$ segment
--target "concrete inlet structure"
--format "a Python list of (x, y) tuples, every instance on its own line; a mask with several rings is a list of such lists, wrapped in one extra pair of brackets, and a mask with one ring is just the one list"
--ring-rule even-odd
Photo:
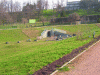
[(66, 31), (58, 29), (53, 29), (55, 30), (51, 29), (53, 30), (45, 30), (42, 32), (40, 37), (43, 38), (45, 38), (53, 36), (55, 37), (55, 35), (58, 39), (62, 38), (66, 38), (71, 37), (73, 36), (66, 34)]
[(41, 34), (42, 38), (52, 37), (51, 36), (51, 31), (49, 30), (44, 30)]

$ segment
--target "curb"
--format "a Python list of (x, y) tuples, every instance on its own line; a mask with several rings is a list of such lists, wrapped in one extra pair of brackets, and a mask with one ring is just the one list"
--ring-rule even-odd
[[(82, 55), (84, 53), (90, 48), (92, 47), (99, 42), (100, 42), (100, 40), (98, 41), (91, 46), (87, 49), (82, 52), (76, 56), (68, 62), (66, 63), (62, 66), (59, 68), (62, 68), (73, 61), (74, 60), (78, 57)], [(57, 70), (55, 71), (51, 74), (49, 75), (53, 75), (59, 71)]]

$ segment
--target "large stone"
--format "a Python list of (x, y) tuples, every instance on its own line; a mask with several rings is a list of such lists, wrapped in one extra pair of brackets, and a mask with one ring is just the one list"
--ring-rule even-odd
[(20, 41), (16, 42), (19, 43), (20, 43)]
[(72, 37), (70, 34), (69, 37)]
[(73, 36), (76, 36), (76, 34), (73, 34)]
[(6, 44), (9, 44), (9, 42), (6, 42)]
[(35, 40), (33, 41), (37, 41), (39, 40)]
[(57, 37), (56, 40), (59, 40)]
[(31, 39), (28, 39), (27, 42), (31, 42)]
[(38, 36), (37, 39), (37, 40), (41, 40), (42, 38), (42, 36)]

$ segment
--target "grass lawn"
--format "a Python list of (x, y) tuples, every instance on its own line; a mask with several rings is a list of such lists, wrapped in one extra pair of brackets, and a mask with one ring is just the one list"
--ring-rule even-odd
[[(36, 71), (50, 63), (51, 63), (56, 60), (71, 52), (72, 50), (81, 46), (87, 43), (93, 39), (92, 36), (91, 38), (87, 37), (90, 36), (87, 34), (91, 34), (91, 36), (94, 31), (97, 37), (100, 33), (100, 28), (95, 25), (91, 24), (92, 25), (87, 25), (69, 26), (62, 26), (54, 27), (52, 28), (57, 28), (65, 30), (68, 32), (72, 33), (76, 33), (81, 32), (82, 34), (82, 39), (84, 40), (81, 40), (81, 36), (79, 40), (76, 39), (76, 37), (69, 38), (61, 41), (42, 41), (42, 40), (37, 42), (33, 42), (33, 39), (37, 36), (34, 36), (34, 38), (30, 37), (29, 34), (24, 33), (23, 30), (26, 31), (29, 29), (23, 29), (9, 30), (0, 30), (0, 75), (17, 75), (15, 74), (21, 75), (25, 75), (32, 74)], [(37, 33), (38, 34), (40, 35), (40, 32), (41, 32), (46, 28), (49, 29), (53, 27), (44, 27), (42, 28), (32, 28), (28, 30), (32, 30), (30, 31), (34, 33), (34, 29), (35, 30), (41, 31)], [(31, 38), (32, 40), (32, 42), (26, 42), (27, 38), (28, 39)], [(11, 43), (8, 44), (5, 44), (3, 43), (7, 41)], [(17, 43), (20, 39), (21, 43)], [(32, 33), (30, 33), (31, 35), (32, 35)], [(33, 34), (33, 35), (37, 35), (35, 34)]]

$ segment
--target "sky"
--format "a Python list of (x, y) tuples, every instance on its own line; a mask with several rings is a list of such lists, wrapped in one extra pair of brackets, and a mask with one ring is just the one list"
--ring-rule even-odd
[[(13, 2), (17, 1), (20, 2), (21, 6), (25, 5), (25, 2), (26, 3), (28, 2), (31, 3), (29, 2), (34, 3), (35, 2), (36, 4), (37, 0), (13, 0)], [(52, 8), (52, 1), (55, 3), (57, 3), (58, 0), (48, 0), (49, 4), (49, 8)], [(68, 0), (68, 2), (75, 1), (81, 1), (79, 0)], [(66, 6), (66, 4), (67, 0), (64, 0), (64, 6)], [(8, 0), (6, 1), (11, 1), (9, 0)], [(61, 0), (59, 0), (59, 1), (60, 1)], [(23, 4), (23, 3), (24, 3), (24, 4)]]
[[(25, 2), (30, 2), (31, 1), (31, 2), (35, 1), (36, 3), (37, 0), (13, 0), (14, 2), (17, 1), (22, 3)], [(81, 1), (79, 0), (68, 0), (69, 1), (67, 2), (76, 1)], [(48, 0), (50, 2), (52, 2), (52, 0)], [(53, 0), (55, 2), (57, 2), (57, 0)], [(68, 1), (66, 0), (64, 0), (64, 1)]]

